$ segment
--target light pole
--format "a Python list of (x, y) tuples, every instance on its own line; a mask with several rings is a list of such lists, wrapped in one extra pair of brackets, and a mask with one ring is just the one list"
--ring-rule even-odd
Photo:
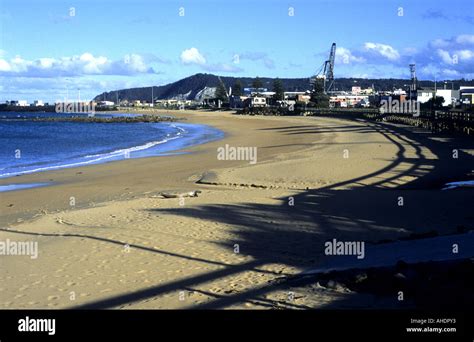
[(151, 98), (151, 106), (149, 107), (154, 107), (154, 101), (153, 96), (154, 98), (153, 93), (153, 86), (151, 86), (151, 95), (152, 93)]

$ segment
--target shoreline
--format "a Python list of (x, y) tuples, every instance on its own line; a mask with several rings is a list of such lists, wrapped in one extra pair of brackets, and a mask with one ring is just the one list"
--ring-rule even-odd
[[(112, 151), (104, 152), (91, 152), (84, 156), (64, 160), (61, 162), (54, 162), (44, 165), (38, 166), (33, 169), (23, 166), (23, 170), (11, 171), (7, 173), (0, 173), (0, 180), (7, 179), (14, 179), (20, 176), (30, 174), (34, 175), (38, 173), (69, 168), (76, 168), (91, 165), (102, 164), (127, 159), (131, 159), (163, 156), (177, 154), (181, 150), (213, 141), (217, 141), (223, 138), (224, 133), (207, 125), (193, 124), (182, 122), (175, 122), (171, 123), (162, 123), (165, 127), (173, 127), (180, 131), (174, 135), (167, 134), (166, 137), (156, 137), (150, 141), (140, 142), (130, 142), (131, 146), (125, 147), (113, 147)], [(6, 184), (0, 182), (0, 185), (10, 185)]]
[[(192, 156), (193, 160), (188, 163), (198, 164), (203, 153), (208, 153), (229, 141), (235, 146), (243, 146), (246, 139), (239, 138), (240, 129), (231, 129), (228, 124), (228, 120), (238, 123), (242, 122), (244, 117), (234, 115), (228, 112), (176, 111), (185, 118), (185, 124), (200, 124), (213, 127), (224, 133), (224, 138), (201, 145), (196, 145), (172, 151), (183, 155), (149, 156), (151, 157), (119, 160), (109, 163), (95, 164), (47, 171), (5, 178), (0, 178), (0, 185), (14, 184), (45, 183), (54, 183), (54, 185), (43, 188), (49, 190), (48, 198), (63, 197), (61, 201), (53, 201), (53, 205), (38, 205), (34, 199), (38, 189), (34, 188), (11, 192), (3, 192), (0, 197), (0, 208), (7, 208), (7, 212), (0, 212), (5, 219), (2, 225), (15, 223), (18, 219), (22, 221), (45, 211), (54, 211), (87, 207), (91, 201), (94, 205), (101, 202), (138, 196), (149, 190), (147, 186), (133, 189), (134, 182), (129, 182), (129, 178), (133, 177), (130, 171), (135, 168), (139, 168), (141, 174), (146, 174), (148, 169), (154, 169), (156, 173), (156, 163), (165, 158), (167, 166), (174, 163), (168, 159), (178, 160), (180, 170), (186, 175), (173, 177), (166, 176), (166, 183), (162, 185), (171, 189), (183, 187), (191, 184), (185, 179), (200, 172), (197, 171), (186, 170), (187, 159)], [(75, 206), (71, 208), (68, 200), (61, 195), (70, 184), (74, 187), (84, 183), (84, 175), (92, 175), (94, 179), (89, 185), (85, 201), (76, 201)], [(123, 186), (121, 190), (115, 189), (114, 182), (107, 184), (108, 190), (113, 190), (111, 195), (102, 196), (97, 195), (92, 183), (97, 181), (109, 183), (108, 177), (100, 175), (100, 174), (124, 174), (120, 178), (127, 186)], [(224, 167), (242, 164), (242, 161), (227, 161), (223, 164), (217, 161), (217, 151), (214, 156), (207, 155), (206, 161), (202, 164), (209, 164), (214, 159), (213, 167)], [(167, 110), (155, 110), (149, 115), (159, 115), (170, 112)], [(273, 154), (259, 153), (259, 160)], [(264, 118), (255, 118), (252, 122), (265, 122)], [(84, 197), (84, 192), (81, 188), (77, 197)], [(259, 145), (258, 139), (252, 138), (253, 145)], [(208, 172), (208, 167), (201, 168), (201, 173)], [(27, 191), (32, 192), (27, 196), (22, 196)], [(147, 177), (147, 182), (151, 183), (151, 177)], [(246, 129), (250, 129), (252, 125), (246, 125)], [(289, 147), (289, 151), (297, 149)], [(8, 212), (14, 211), (13, 216)], [(17, 203), (24, 202), (24, 206)], [(156, 177), (160, 176), (159, 172)]]
[[(287, 294), (277, 285), (281, 280), (324, 264), (324, 242), (334, 239), (364, 241), (369, 244), (435, 232), (440, 235), (455, 234), (460, 228), (473, 229), (473, 218), (469, 211), (474, 195), (470, 188), (442, 191), (435, 186), (451, 177), (461, 177), (472, 168), (474, 147), (469, 140), (444, 139), (417, 129), (374, 123), (325, 118), (237, 116), (227, 112), (178, 111), (190, 122), (210, 125), (225, 132), (224, 139), (185, 149), (189, 154), (128, 160), (24, 176), (26, 180), (38, 182), (53, 179), (58, 185), (0, 194), (0, 205), (5, 226), (12, 230), (0, 230), (0, 239), (31, 239), (39, 243), (39, 258), (29, 264), (16, 257), (4, 258), (5, 273), (0, 279), (6, 287), (5, 299), (0, 298), (1, 308), (65, 308), (86, 307), (143, 309), (156, 308), (264, 308), (286, 300)], [(258, 162), (217, 160), (217, 147), (226, 146), (258, 146)], [(307, 290), (294, 304), (323, 307), (349, 296), (345, 293)], [(164, 191), (185, 192), (193, 190), (202, 190), (198, 197), (163, 198), (158, 195)], [(455, 164), (445, 157), (451, 153), (453, 146), (459, 148), (459, 158)], [(71, 291), (77, 291), (78, 299), (72, 302), (67, 295)], [(405, 206), (396, 205), (401, 195)], [(75, 197), (75, 206), (68, 205), (71, 197)]]

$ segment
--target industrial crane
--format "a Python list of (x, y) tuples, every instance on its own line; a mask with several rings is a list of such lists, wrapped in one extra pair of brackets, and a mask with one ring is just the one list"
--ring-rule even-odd
[(318, 79), (323, 79), (323, 90), (326, 95), (331, 89), (334, 83), (334, 69), (335, 59), (336, 47), (336, 43), (333, 43), (330, 50), (329, 59), (324, 62), (319, 70), (315, 76), (311, 78), (311, 82), (314, 91), (315, 82), (316, 83)]

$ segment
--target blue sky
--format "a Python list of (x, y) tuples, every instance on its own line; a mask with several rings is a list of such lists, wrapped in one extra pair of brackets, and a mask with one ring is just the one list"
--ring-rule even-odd
[(17, 99), (53, 101), (67, 96), (79, 96), (79, 88), (82, 99), (89, 99), (101, 92), (128, 87), (162, 85), (199, 72), (236, 76), (311, 77), (327, 57), (332, 42), (338, 43), (335, 77), (409, 78), (408, 64), (415, 61), (419, 79), (474, 78), (474, 4), (471, 0), (420, 0), (416, 1), (368, 0), (349, 1), (287, 0), (242, 1), (194, 0), (190, 1), (168, 0), (163, 1), (125, 0), (112, 1), (74, 0), (67, 1), (53, 0), (0, 0), (0, 100)]

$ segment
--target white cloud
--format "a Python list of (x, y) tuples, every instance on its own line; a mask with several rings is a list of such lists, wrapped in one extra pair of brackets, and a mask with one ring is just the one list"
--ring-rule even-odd
[(202, 65), (206, 64), (206, 60), (202, 54), (201, 54), (197, 48), (192, 47), (192, 48), (184, 50), (181, 54), (180, 58), (182, 63), (185, 64), (195, 64)]
[(434, 48), (441, 48), (445, 49), (454, 48), (461, 48), (467, 46), (474, 46), (474, 35), (470, 34), (463, 34), (447, 39), (441, 39), (441, 38), (431, 41), (429, 45), (430, 46)]
[(373, 53), (375, 55), (381, 56), (386, 58), (391, 61), (395, 61), (399, 59), (400, 55), (398, 51), (391, 46), (386, 44), (367, 42), (364, 45), (364, 50), (367, 52)]
[(52, 67), (55, 61), (55, 59), (51, 58), (41, 58), (37, 60), (38, 64), (38, 67), (46, 69)]
[(438, 49), (437, 52), (438, 56), (440, 57), (442, 62), (446, 64), (453, 64), (451, 65), (467, 62), (465, 63), (472, 61), (470, 60), (474, 60), (474, 50), (462, 49), (464, 50), (454, 50), (450, 52), (442, 49)]
[[(408, 64), (413, 63), (417, 65), (417, 73), (419, 78), (459, 78), (463, 77), (469, 79), (474, 78), (474, 35), (470, 34), (462, 34), (449, 38), (439, 38), (426, 43), (424, 46), (414, 47), (401, 47), (398, 49), (388, 44), (383, 43), (367, 42), (356, 48), (352, 49), (348, 49), (344, 47), (337, 47), (336, 52), (336, 64), (342, 67), (346, 64), (352, 64), (351, 69), (358, 63), (365, 66), (368, 71), (380, 66), (385, 71), (376, 73), (383, 77), (387, 77), (390, 69), (393, 71), (393, 77), (409, 77)], [(364, 73), (366, 71), (355, 68), (352, 72)]]
[[(417, 63), (429, 65), (429, 73), (426, 75), (441, 77), (459, 77), (472, 78), (474, 75), (474, 35), (463, 34), (446, 39), (437, 39), (429, 43), (426, 49), (416, 56), (415, 57)], [(437, 47), (434, 55), (430, 52), (436, 47)]]
[(432, 77), (434, 76), (438, 78), (438, 80), (443, 79), (451, 79), (460, 78), (465, 76), (457, 70), (450, 68), (452, 69), (446, 68), (442, 68), (437, 65), (431, 64), (427, 64), (429, 65), (425, 65), (421, 68), (420, 73), (427, 76)]
[(128, 69), (136, 71), (138, 73), (145, 73), (149, 70), (149, 66), (146, 64), (144, 59), (141, 55), (135, 54), (129, 54), (124, 57), (123, 61), (123, 65), (125, 65)]
[(450, 55), (448, 51), (442, 49), (438, 49), (437, 52), (438, 55), (444, 63), (448, 64), (452, 64), (453, 63), (453, 59)]
[(459, 57), (461, 60), (466, 61), (473, 59), (474, 59), (474, 49), (472, 50), (465, 49), (463, 50), (459, 50), (455, 52)]
[(50, 58), (41, 58), (34, 60), (26, 60), (18, 56), (8, 60), (0, 57), (0, 76), (29, 77), (69, 77), (89, 75), (132, 75), (144, 73), (156, 73), (153, 69), (145, 63), (143, 57), (137, 54), (130, 54), (125, 56), (123, 60), (113, 61), (103, 56), (96, 56), (87, 52), (80, 55), (75, 55), (70, 57)]
[(0, 59), (0, 72), (7, 72), (11, 70), (11, 68), (10, 64), (6, 61), (2, 59)]
[(353, 54), (349, 49), (342, 47), (337, 47), (336, 50), (336, 58), (335, 62), (339, 64), (361, 63), (367, 62), (365, 61), (367, 60), (363, 57), (359, 57), (354, 55)]
[(193, 47), (182, 51), (180, 58), (182, 63), (186, 65), (198, 65), (202, 69), (206, 71), (213, 72), (225, 72), (232, 73), (241, 72), (242, 70), (241, 68), (235, 65), (230, 64), (226, 63), (209, 63), (205, 58), (199, 51), (197, 48)]

